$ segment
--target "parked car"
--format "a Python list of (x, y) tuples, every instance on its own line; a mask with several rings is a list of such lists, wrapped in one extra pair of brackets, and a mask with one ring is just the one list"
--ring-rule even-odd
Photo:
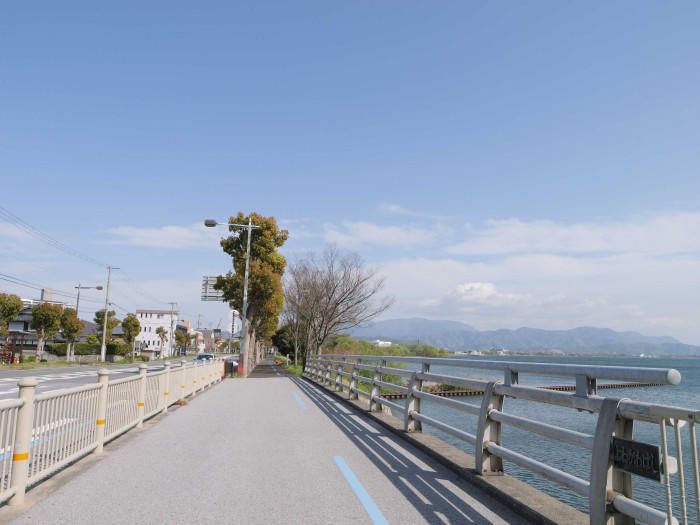
[(214, 354), (202, 353), (200, 354), (199, 354), (195, 357), (195, 361), (196, 363), (200, 363), (205, 360), (214, 358)]

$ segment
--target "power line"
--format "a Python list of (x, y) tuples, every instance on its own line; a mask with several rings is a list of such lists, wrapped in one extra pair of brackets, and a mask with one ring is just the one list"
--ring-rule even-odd
[(97, 260), (92, 257), (77, 250), (62, 242), (39, 230), (5, 208), (0, 205), (0, 216), (14, 226), (19, 229), (41, 241), (67, 254), (83, 260), (101, 267), (108, 267), (105, 263)]
[[(40, 291), (44, 289), (58, 296), (72, 299), (76, 299), (76, 294), (52, 288), (48, 286), (45, 286), (3, 273), (0, 273), (0, 280), (1, 280), (25, 287)], [(100, 303), (101, 301), (94, 299), (90, 299), (89, 297), (82, 300), (89, 302)]]

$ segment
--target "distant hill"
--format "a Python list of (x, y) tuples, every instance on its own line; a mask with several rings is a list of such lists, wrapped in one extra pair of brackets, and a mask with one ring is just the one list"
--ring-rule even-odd
[(405, 319), (396, 319), (381, 321), (368, 326), (355, 328), (350, 333), (355, 337), (363, 339), (388, 339), (400, 342), (416, 343), (428, 337), (438, 337), (447, 332), (477, 332), (474, 328), (464, 323), (444, 320), (430, 320), (422, 318), (409, 318)]
[(454, 351), (500, 348), (525, 352), (538, 352), (556, 350), (572, 353), (613, 354), (629, 354), (700, 355), (700, 347), (684, 344), (674, 338), (666, 336), (656, 337), (645, 336), (636, 332), (618, 332), (607, 328), (581, 327), (568, 330), (547, 330), (523, 327), (515, 330), (504, 329), (484, 331), (479, 331), (468, 325), (460, 322), (419, 318), (380, 321), (364, 327), (359, 327), (349, 331), (352, 336), (367, 340), (380, 339), (406, 343), (424, 343)]

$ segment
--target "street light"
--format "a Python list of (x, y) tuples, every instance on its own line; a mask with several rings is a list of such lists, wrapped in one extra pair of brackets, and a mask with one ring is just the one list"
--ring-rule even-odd
[(206, 227), (227, 226), (231, 229), (234, 228), (248, 229), (244, 279), (243, 300), (242, 322), (241, 339), (241, 346), (239, 362), (239, 373), (245, 376), (247, 371), (247, 359), (246, 336), (247, 329), (246, 325), (247, 305), (248, 284), (249, 264), (250, 247), (252, 232), (253, 229), (258, 229), (258, 226), (253, 226), (250, 216), (247, 226), (233, 223), (221, 223), (209, 218), (203, 222)]
[[(96, 286), (83, 286), (82, 287), (80, 283), (74, 287), (77, 291), (76, 308), (76, 316), (79, 320), (79, 311), (80, 289), (92, 289), (101, 290), (104, 288), (100, 285)], [(70, 361), (74, 361), (74, 349), (72, 346), (71, 351)]]

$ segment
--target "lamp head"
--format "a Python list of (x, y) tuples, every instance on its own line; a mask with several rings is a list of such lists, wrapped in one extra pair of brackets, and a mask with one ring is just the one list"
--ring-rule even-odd
[(208, 219), (204, 221), (204, 225), (207, 227), (214, 227), (217, 225), (217, 221), (216, 221), (212, 219)]

